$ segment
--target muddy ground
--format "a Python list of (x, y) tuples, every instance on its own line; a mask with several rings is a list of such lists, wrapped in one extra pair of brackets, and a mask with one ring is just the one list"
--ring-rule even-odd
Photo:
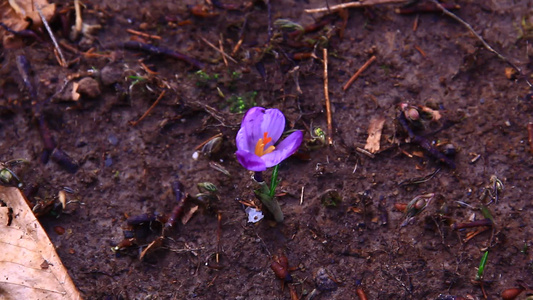
[[(319, 21), (322, 14), (307, 14), (304, 9), (326, 6), (326, 1), (272, 1), (270, 8), (263, 2), (228, 1), (238, 9), (210, 7), (194, 16), (192, 6), (204, 1), (92, 1), (85, 2), (84, 23), (103, 26), (91, 37), (71, 41), (58, 19), (51, 24), (56, 36), (77, 51), (63, 49), (68, 61), (80, 58), (68, 68), (59, 67), (51, 43), (26, 39), (21, 49), (1, 49), (0, 106), (0, 160), (27, 158), (29, 166), (14, 168), (24, 183), (23, 189), (31, 202), (56, 199), (59, 190), (68, 189), (68, 200), (79, 200), (58, 217), (48, 214), (40, 218), (72, 278), (86, 299), (290, 299), (290, 294), (270, 268), (272, 254), (285, 253), (292, 269), (292, 287), (301, 299), (357, 299), (356, 290), (362, 287), (369, 299), (437, 299), (440, 294), (476, 298), (498, 299), (502, 290), (523, 285), (533, 286), (532, 187), (533, 155), (526, 125), (533, 120), (529, 86), (521, 76), (506, 76), (507, 64), (485, 48), (462, 24), (440, 13), (396, 14), (394, 4), (346, 11), (347, 21), (344, 30), (341, 15), (332, 13), (322, 28), (298, 38), (274, 25), (277, 19), (287, 19), (305, 26)], [(286, 221), (275, 225), (270, 216), (257, 223), (248, 223), (242, 202), (254, 202), (252, 175), (235, 160), (235, 138), (244, 110), (254, 105), (279, 108), (287, 117), (287, 128), (303, 130), (308, 141), (310, 128), (327, 128), (324, 94), (322, 48), (328, 47), (329, 86), (333, 120), (333, 145), (308, 149), (309, 156), (292, 157), (281, 164), (279, 198)], [(505, 1), (456, 1), (462, 7), (454, 11), (531, 79), (533, 7), (529, 0)], [(137, 246), (116, 253), (111, 250), (122, 240), (127, 217), (147, 213), (169, 214), (175, 202), (171, 186), (178, 179), (189, 194), (199, 193), (195, 184), (208, 181), (217, 185), (219, 198), (209, 209), (200, 209), (186, 225), (179, 224), (164, 241), (163, 247), (139, 260)], [(426, 137), (430, 143), (452, 144), (457, 152), (453, 158), (456, 168), (435, 159), (418, 145), (406, 142), (406, 135), (397, 120), (400, 102), (437, 108), (442, 115), (436, 127), (449, 121), (454, 124)], [(42, 163), (43, 144), (30, 102), (43, 103), (43, 112), (59, 148), (80, 163), (74, 174), (52, 161)], [(157, 54), (126, 49), (120, 44), (133, 38), (126, 28), (158, 36), (162, 39), (136, 38), (141, 41), (185, 53), (202, 64), (203, 74), (191, 63)], [(453, 230), (453, 224), (485, 219), (479, 208), (491, 198), (480, 199), (494, 174), (505, 185), (496, 202), (487, 206), (495, 226)], [(365, 146), (370, 119), (381, 115), (385, 120), (380, 152), (372, 158), (356, 150)], [(394, 206), (426, 193), (436, 194), (431, 204), (408, 225), (400, 227), (406, 216)], [(73, 82), (88, 77), (98, 80), (76, 102), (68, 101), (72, 94), (50, 98), (62, 88), (67, 77), (82, 72)], [(220, 132), (224, 140), (219, 152), (193, 160), (196, 146)], [(32, 100), (16, 64), (16, 55), (27, 56), (37, 97)], [(345, 92), (342, 85), (373, 55), (377, 59)], [(342, 199), (334, 208), (322, 204), (323, 194), (334, 188)], [(202, 38), (218, 46), (221, 39), (224, 51), (236, 59), (225, 62)], [(474, 281), (481, 258), (488, 248), (489, 254), (481, 283)], [(163, 92), (164, 96), (145, 119), (132, 126)], [(407, 185), (401, 183), (433, 173), (440, 170), (426, 181)], [(212, 167), (213, 161), (229, 172), (229, 176)], [(60, 0), (58, 11), (72, 5)], [(297, 53), (314, 53), (314, 57), (298, 57)], [(97, 55), (82, 54), (92, 47)], [(72, 9), (65, 18), (72, 24)], [(231, 54), (241, 37), (242, 45)], [(476, 230), (483, 231), (469, 239)]]

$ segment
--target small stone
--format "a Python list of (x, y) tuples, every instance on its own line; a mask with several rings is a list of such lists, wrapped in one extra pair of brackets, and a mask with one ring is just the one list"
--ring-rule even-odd
[(315, 280), (316, 288), (321, 291), (333, 291), (337, 289), (337, 284), (330, 276), (324, 268), (319, 268), (321, 269), (318, 269), (315, 276)]
[(122, 77), (123, 70), (115, 64), (105, 66), (101, 71), (100, 74), (101, 81), (104, 86), (108, 86), (120, 81)]
[(98, 82), (94, 79), (90, 77), (85, 77), (78, 82), (78, 85), (77, 92), (81, 94), (90, 98), (94, 98), (98, 97), (101, 93), (101, 91)]

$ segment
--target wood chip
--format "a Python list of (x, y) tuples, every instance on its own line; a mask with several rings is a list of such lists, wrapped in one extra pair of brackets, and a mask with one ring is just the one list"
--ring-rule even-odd
[(364, 149), (368, 151), (373, 154), (380, 150), (380, 140), (385, 120), (385, 118), (381, 116), (378, 116), (371, 119), (368, 130), (368, 137)]
[[(17, 188), (0, 186), (0, 199), (7, 207), (12, 209), (13, 218), (9, 227), (4, 221), (0, 222), (0, 269), (3, 273), (0, 277), (1, 299), (80, 299), (82, 298), (55, 250), (54, 246), (29, 207), (24, 197)], [(0, 214), (6, 214), (6, 209), (1, 209)], [(5, 220), (4, 215), (0, 219)]]

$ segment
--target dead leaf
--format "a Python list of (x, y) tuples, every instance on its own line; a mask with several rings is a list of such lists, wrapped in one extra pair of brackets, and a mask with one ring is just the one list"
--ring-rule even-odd
[[(80, 294), (62, 263), (52, 243), (29, 207), (24, 197), (17, 188), (0, 186), (0, 201), (6, 205), (8, 209), (0, 209), (0, 214), (6, 214), (10, 207), (12, 211), (12, 220), (9, 226), (4, 221), (0, 222), (0, 271), (0, 291), (2, 299), (82, 299)], [(5, 220), (6, 216), (1, 216), (0, 219)]]
[[(35, 7), (36, 6), (41, 9), (46, 20), (49, 22), (55, 13), (55, 4), (49, 4), (47, 0), (0, 0), (0, 21), (9, 28), (15, 31), (20, 31), (26, 29), (32, 24), (34, 30), (42, 25), (42, 21)], [(12, 39), (13, 35), (2, 29), (0, 32), (0, 37), (5, 45), (6, 39)], [(32, 22), (26, 21), (30, 18)]]
[(181, 221), (183, 225), (187, 224), (190, 219), (191, 219), (194, 214), (198, 209), (199, 208), (196, 204), (195, 206), (193, 206), (182, 216)]
[(430, 114), (432, 117), (431, 121), (437, 121), (441, 119), (442, 117), (442, 116), (439, 111), (435, 110), (432, 109), (426, 106), (422, 106), (421, 108), (423, 112)]
[(160, 249), (163, 244), (164, 237), (162, 236), (160, 236), (150, 243), (141, 253), (139, 257), (140, 260), (142, 261), (146, 255), (150, 254), (159, 249)]
[(364, 149), (374, 154), (375, 153), (380, 150), (380, 140), (385, 120), (385, 118), (381, 116), (377, 116), (377, 117), (372, 118), (369, 124), (368, 133), (369, 135), (366, 142)]

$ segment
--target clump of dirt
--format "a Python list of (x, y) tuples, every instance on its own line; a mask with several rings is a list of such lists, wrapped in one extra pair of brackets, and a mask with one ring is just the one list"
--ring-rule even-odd
[[(504, 289), (533, 286), (531, 209), (533, 158), (528, 132), (533, 111), (527, 79), (531, 79), (530, 1), (457, 2), (461, 8), (452, 11), (467, 22), (494, 48), (522, 70), (518, 75), (493, 53), (487, 50), (464, 25), (438, 11), (397, 14), (399, 3), (347, 9), (326, 15), (305, 13), (305, 9), (327, 6), (325, 1), (211, 1), (213, 5), (195, 1), (118, 2), (102, 0), (84, 4), (83, 23), (102, 27), (74, 41), (68, 37), (75, 18), (71, 2), (57, 1), (56, 19), (50, 20), (70, 67), (58, 66), (52, 43), (23, 38), (24, 48), (1, 50), (0, 85), (0, 160), (25, 158), (30, 164), (12, 168), (24, 184), (22, 188), (29, 200), (57, 212), (54, 204), (59, 190), (66, 190), (70, 208), (58, 216), (43, 210), (41, 220), (77, 286), (87, 299), (173, 299), (206, 298), (267, 299), (290, 298), (290, 291), (301, 299), (352, 299), (364, 291), (369, 299), (458, 299), (498, 298)], [(280, 165), (278, 196), (286, 221), (277, 225), (269, 214), (258, 223), (248, 223), (245, 204), (261, 205), (254, 197), (252, 175), (235, 160), (235, 137), (244, 113), (251, 106), (276, 107), (286, 115), (287, 127), (305, 131), (303, 150)], [(212, 182), (217, 188), (217, 199), (207, 208), (200, 208), (185, 225), (178, 223), (165, 237), (161, 247), (138, 260), (145, 245), (131, 247), (126, 251), (112, 251), (123, 238), (127, 218), (144, 214), (169, 215), (176, 202), (172, 184), (180, 180), (186, 193), (197, 195), (197, 183)], [(323, 73), (323, 48), (328, 48), (328, 73), (332, 120), (332, 145), (320, 140), (320, 133), (328, 134)], [(371, 119), (384, 119), (379, 150), (364, 151)], [(282, 282), (270, 267), (275, 255), (286, 255), (292, 282)], [(421, 122), (401, 107), (417, 109), (427, 108), (439, 113), (440, 119)], [(219, 150), (193, 158), (203, 142), (216, 135), (222, 139)], [(345, 91), (344, 84), (371, 56), (377, 57)], [(20, 56), (28, 59), (30, 90), (21, 70)], [(158, 226), (146, 229), (147, 237), (160, 235)], [(488, 252), (483, 274), (477, 272), (482, 258)], [(53, 228), (58, 226), (67, 230), (61, 236)]]

